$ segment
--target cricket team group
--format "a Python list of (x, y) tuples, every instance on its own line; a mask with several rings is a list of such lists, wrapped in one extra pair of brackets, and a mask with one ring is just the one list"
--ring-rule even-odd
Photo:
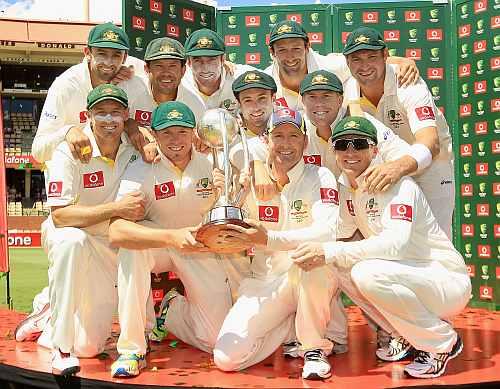
[[(91, 29), (83, 61), (62, 73), (50, 86), (31, 151), (34, 157), (45, 164), (46, 194), (51, 213), (42, 226), (42, 242), (49, 260), (49, 285), (33, 301), (33, 312), (16, 327), (16, 341), (35, 341), (53, 351), (52, 373), (71, 376), (80, 370), (79, 358), (94, 358), (104, 350), (117, 311), (119, 320), (118, 357), (111, 367), (112, 377), (134, 377), (145, 368), (150, 342), (163, 342), (168, 332), (189, 345), (213, 355), (214, 364), (222, 371), (239, 371), (260, 362), (278, 350), (289, 358), (303, 358), (302, 378), (320, 380), (332, 376), (331, 355), (348, 352), (347, 317), (339, 294), (343, 292), (361, 308), (377, 340), (376, 355), (365, 356), (391, 362), (410, 359), (404, 370), (410, 377), (427, 378), (442, 376), (450, 360), (458, 356), (464, 346), (450, 320), (467, 305), (472, 288), (463, 258), (450, 241), (454, 198), (453, 161), (449, 128), (413, 60), (390, 56), (380, 32), (363, 26), (349, 34), (342, 53), (321, 55), (312, 50), (304, 27), (293, 21), (282, 21), (271, 27), (269, 45), (272, 63), (265, 71), (226, 61), (224, 40), (208, 28), (194, 31), (183, 44), (164, 36), (150, 41), (145, 51), (144, 61), (128, 56), (129, 39), (122, 29), (108, 22)], [(206, 111), (220, 107), (233, 116), (248, 139), (248, 163), (239, 137), (231, 145), (229, 157), (235, 177), (228, 179), (197, 131)], [(214, 238), (231, 253), (217, 252), (196, 239), (204, 218), (224, 190), (226, 179), (242, 190), (241, 202), (246, 225), (227, 223)], [(171, 289), (162, 300), (159, 315), (155, 315), (151, 287), (151, 273), (175, 272), (184, 285), (185, 295)]]

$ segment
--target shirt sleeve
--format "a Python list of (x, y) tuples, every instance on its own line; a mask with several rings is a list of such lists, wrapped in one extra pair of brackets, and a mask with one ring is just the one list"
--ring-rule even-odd
[(365, 113), (365, 117), (376, 127), (379, 153), (383, 161), (393, 161), (401, 157), (410, 153), (410, 145), (397, 135), (387, 126), (369, 114)]
[(436, 121), (437, 109), (434, 103), (431, 93), (427, 87), (425, 81), (420, 78), (418, 82), (414, 85), (411, 85), (404, 88), (398, 88), (398, 97), (400, 98), (402, 105), (406, 112), (411, 130), (413, 134), (426, 127), (437, 127)]
[(32, 152), (33, 156), (38, 162), (43, 163), (51, 159), (54, 151), (59, 144), (65, 140), (66, 134), (71, 127), (66, 119), (64, 107), (67, 102), (63, 93), (57, 90), (57, 80), (49, 89), (41, 114), (36, 135), (33, 141), (32, 148)]
[(268, 240), (267, 247), (272, 250), (291, 250), (297, 247), (301, 243), (334, 241), (336, 238), (337, 225), (339, 213), (339, 197), (337, 185), (334, 175), (327, 168), (319, 168), (320, 179), (311, 187), (306, 188), (312, 195), (312, 224), (308, 227), (294, 230), (282, 231), (268, 231)]
[(332, 263), (341, 268), (350, 268), (356, 263), (362, 260), (369, 259), (401, 260), (404, 256), (405, 248), (411, 238), (412, 232), (415, 227), (417, 210), (417, 190), (415, 182), (409, 178), (405, 178), (392, 194), (384, 194), (377, 196), (376, 200), (380, 204), (384, 204), (380, 223), (381, 223), (382, 232), (359, 241), (347, 242), (329, 242), (323, 244), (326, 262)]
[(148, 170), (152, 168), (152, 166), (146, 163), (140, 158), (128, 165), (123, 174), (115, 199), (117, 201), (121, 200), (125, 196), (130, 193), (137, 191), (145, 192), (144, 187), (148, 175)]
[(75, 161), (71, 155), (68, 149), (64, 151), (62, 146), (54, 151), (52, 159), (47, 164), (47, 170), (45, 171), (46, 183), (47, 203), (48, 207), (65, 206), (76, 203), (81, 189), (81, 184), (80, 163)]

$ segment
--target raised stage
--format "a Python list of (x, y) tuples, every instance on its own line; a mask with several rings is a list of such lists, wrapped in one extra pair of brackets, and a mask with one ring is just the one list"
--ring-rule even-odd
[(114, 380), (110, 378), (110, 366), (116, 356), (114, 345), (116, 332), (110, 340), (107, 351), (98, 358), (81, 360), (82, 370), (78, 375), (68, 380), (57, 378), (50, 373), (51, 353), (33, 343), (16, 343), (13, 339), (13, 331), (17, 323), (25, 314), (0, 309), (0, 389), (35, 388), (149, 388), (153, 387), (216, 388), (378, 388), (425, 387), (457, 387), (500, 388), (500, 313), (477, 309), (469, 309), (455, 319), (455, 325), (461, 334), (465, 349), (459, 357), (451, 361), (445, 375), (437, 379), (426, 380), (410, 379), (403, 375), (404, 363), (388, 363), (378, 362), (375, 357), (375, 338), (357, 307), (349, 307), (349, 353), (329, 358), (333, 366), (333, 377), (323, 382), (302, 380), (300, 376), (302, 360), (288, 360), (283, 358), (279, 351), (258, 365), (238, 373), (223, 373), (215, 367), (210, 356), (172, 339), (154, 347), (148, 357), (148, 367), (138, 378)]

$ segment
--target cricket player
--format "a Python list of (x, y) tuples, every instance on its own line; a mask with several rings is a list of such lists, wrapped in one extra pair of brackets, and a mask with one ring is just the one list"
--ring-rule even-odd
[(330, 317), (324, 317), (316, 308), (322, 304), (329, 305), (331, 297), (330, 289), (336, 289), (335, 283), (326, 282), (321, 271), (305, 273), (292, 263), (288, 254), (301, 242), (335, 239), (339, 200), (335, 177), (328, 169), (304, 163), (302, 155), (307, 143), (305, 124), (299, 112), (283, 108), (273, 113), (271, 125), (267, 135), (269, 150), (268, 168), (281, 191), (272, 199), (265, 202), (257, 200), (252, 193), (245, 202), (250, 216), (248, 222), (252, 228), (245, 229), (238, 226), (228, 226), (224, 232), (228, 241), (255, 244), (255, 255), (251, 265), (252, 276), (244, 280), (240, 286), (239, 297), (224, 321), (214, 351), (214, 361), (219, 368), (226, 371), (240, 370), (260, 362), (272, 353), (286, 340), (295, 334), (294, 323), (298, 339), (302, 344), (306, 363), (312, 362), (330, 352), (332, 344), (316, 332), (316, 323), (312, 318), (327, 322)]
[[(449, 237), (451, 237), (452, 216), (454, 208), (454, 182), (452, 144), (450, 133), (445, 117), (435, 104), (431, 93), (421, 78), (413, 85), (399, 86), (394, 66), (388, 64), (388, 50), (379, 31), (361, 26), (349, 35), (343, 51), (352, 75), (345, 87), (345, 97), (347, 101), (358, 101), (364, 111), (369, 113), (389, 127), (404, 140), (411, 145), (411, 155), (416, 163), (412, 170), (416, 171), (415, 180), (422, 189), (439, 224)], [(402, 171), (392, 163), (385, 163), (370, 170), (366, 175), (368, 190), (373, 191), (379, 190), (392, 181), (396, 181)]]
[[(307, 74), (317, 70), (327, 70), (336, 74), (342, 82), (346, 81), (350, 75), (349, 68), (341, 54), (334, 53), (324, 56), (312, 50), (306, 30), (297, 22), (288, 20), (277, 23), (270, 32), (269, 48), (273, 63), (264, 71), (274, 77), (278, 87), (276, 97), (277, 104), (297, 110), (303, 111), (303, 106), (299, 93), (300, 84)], [(399, 66), (399, 72), (398, 77), (401, 84), (406, 85), (415, 81), (418, 77), (418, 70), (414, 61), (405, 58), (391, 57), (389, 61)]]
[[(121, 331), (117, 344), (119, 357), (111, 368), (113, 377), (136, 376), (146, 365), (145, 356), (147, 344), (144, 334), (147, 322), (147, 301), (150, 294), (150, 272), (174, 271), (183, 283), (187, 294), (187, 298), (174, 291), (168, 292), (162, 303), (162, 317), (164, 328), (183, 341), (206, 352), (211, 352), (221, 325), (231, 306), (239, 284), (239, 279), (248, 273), (249, 258), (241, 255), (219, 255), (207, 252), (207, 248), (195, 240), (196, 232), (205, 215), (214, 204), (217, 198), (212, 174), (213, 168), (208, 155), (197, 152), (192, 146), (195, 123), (194, 113), (182, 102), (167, 102), (159, 105), (153, 112), (151, 128), (159, 149), (161, 161), (152, 165), (139, 161), (131, 165), (124, 176), (118, 194), (118, 199), (130, 193), (138, 192), (144, 197), (146, 213), (143, 221), (138, 223), (122, 218), (113, 219), (110, 228), (110, 239), (113, 245), (120, 247), (118, 276), (119, 316)], [(162, 341), (162, 337), (152, 340)]]
[(193, 101), (184, 101), (193, 111), (197, 120), (200, 120), (206, 110), (213, 108), (224, 108), (234, 114), (237, 107), (237, 102), (232, 90), (233, 80), (246, 71), (255, 70), (253, 67), (246, 65), (234, 65), (234, 71), (230, 72), (226, 69), (225, 62), (225, 45), (223, 39), (214, 31), (207, 29), (200, 29), (192, 33), (187, 39), (185, 43), (185, 47), (188, 67), (181, 83), (189, 90), (195, 93), (195, 97)]
[[(43, 163), (51, 159), (53, 151), (63, 141), (67, 142), (73, 155), (84, 162), (88, 162), (92, 154), (88, 151), (92, 146), (90, 140), (82, 131), (87, 120), (86, 113), (86, 98), (90, 91), (98, 85), (110, 82), (117, 76), (126, 60), (129, 47), (129, 39), (125, 32), (120, 28), (111, 23), (96, 25), (89, 33), (87, 46), (84, 50), (85, 60), (79, 64), (73, 66), (57, 77), (49, 89), (42, 111), (37, 131), (32, 146), (32, 154), (37, 161)], [(132, 143), (142, 152), (146, 143), (144, 138), (132, 123), (127, 123), (127, 133)], [(129, 80), (121, 84), (129, 84), (128, 91), (143, 89), (140, 79), (136, 76), (132, 76)]]
[[(41, 115), (37, 132), (32, 147), (32, 152), (37, 161), (44, 162), (50, 160), (55, 149), (62, 142), (66, 141), (74, 157), (84, 163), (88, 163), (91, 159), (93, 146), (83, 129), (87, 122), (86, 107), (87, 96), (94, 86), (113, 81), (119, 76), (124, 62), (128, 57), (129, 41), (127, 36), (122, 29), (110, 23), (96, 25), (89, 33), (87, 46), (84, 50), (85, 58), (83, 62), (72, 67), (59, 76), (50, 87)], [(48, 287), (35, 297), (33, 304), (33, 312), (18, 325), (15, 331), (16, 341), (37, 340), (50, 318), (49, 295)], [(139, 77), (132, 77), (127, 81), (121, 82), (121, 86), (128, 90), (130, 111), (136, 112), (137, 96), (148, 93)], [(127, 121), (126, 129), (131, 143), (137, 147), (146, 159), (150, 160), (155, 156), (148, 147), (144, 150), (145, 140), (131, 121)], [(50, 347), (50, 337), (43, 337), (39, 339), (39, 344)]]
[(364, 118), (347, 117), (336, 126), (332, 136), (338, 166), (343, 171), (338, 183), (348, 189), (349, 196), (341, 201), (341, 218), (339, 222), (339, 236), (348, 236), (359, 228), (365, 239), (350, 242), (306, 243), (296, 249), (291, 258), (305, 270), (323, 268), (325, 264), (333, 268), (338, 277), (331, 277), (354, 299), (368, 304), (371, 317), (375, 319), (381, 314), (393, 329), (390, 333), (400, 335), (386, 347), (376, 351), (380, 359), (391, 361), (403, 349), (414, 347), (417, 351), (414, 361), (405, 367), (405, 373), (418, 378), (430, 378), (442, 376), (449, 361), (462, 351), (462, 341), (450, 323), (444, 319), (456, 315), (465, 307), (470, 297), (471, 285), (464, 261), (439, 225), (422, 191), (412, 178), (405, 177), (384, 192), (372, 194), (361, 190), (364, 177), (369, 168), (377, 165), (377, 136), (375, 127)]
[(49, 283), (51, 315), (49, 331), (53, 350), (52, 370), (54, 374), (68, 375), (80, 370), (78, 357), (93, 357), (103, 351), (107, 338), (111, 335), (112, 316), (116, 308), (117, 259), (115, 250), (110, 247), (108, 240), (109, 220), (114, 217), (122, 217), (129, 220), (141, 220), (144, 213), (143, 199), (135, 193), (130, 194), (119, 201), (115, 199), (122, 175), (128, 164), (141, 158), (124, 136), (125, 122), (128, 118), (128, 100), (124, 91), (112, 84), (102, 84), (89, 93), (86, 107), (89, 119), (84, 132), (93, 144), (90, 162), (84, 164), (73, 156), (66, 141), (58, 145), (47, 165), (46, 180), (48, 204), (51, 208), (51, 215), (42, 225), (42, 240), (49, 259)]

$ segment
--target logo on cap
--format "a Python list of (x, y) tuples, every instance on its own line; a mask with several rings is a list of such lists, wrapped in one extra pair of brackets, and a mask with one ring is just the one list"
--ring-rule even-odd
[(311, 82), (313, 84), (311, 85), (323, 84), (327, 84), (329, 80), (326, 76), (319, 74), (315, 76), (314, 76)]
[(280, 26), (277, 31), (277, 34), (281, 34), (288, 33), (292, 32), (292, 27), (289, 25), (285, 24), (285, 25)]
[(362, 35), (358, 36), (355, 40), (355, 43), (365, 43), (365, 44), (370, 42), (370, 38), (364, 35)]
[(213, 41), (210, 39), (206, 37), (201, 37), (197, 42), (196, 48), (211, 48), (213, 45)]
[(168, 44), (167, 44), (160, 46), (159, 52), (166, 53), (172, 53), (176, 52), (176, 49), (172, 46)]
[(106, 94), (113, 94), (114, 92), (112, 88), (106, 88), (105, 90), (104, 88), (102, 92)]
[(346, 129), (359, 129), (360, 127), (359, 123), (358, 123), (354, 121), (348, 121), (344, 126), (343, 128)]
[(167, 119), (170, 120), (176, 120), (181, 119), (183, 118), (183, 114), (178, 111), (174, 109), (175, 110), (170, 111), (167, 115)]
[(102, 35), (102, 39), (112, 41), (118, 41), (118, 34), (111, 30), (106, 30)]
[(261, 77), (258, 74), (254, 73), (250, 73), (245, 76), (244, 81), (246, 83), (248, 83), (260, 81)]

